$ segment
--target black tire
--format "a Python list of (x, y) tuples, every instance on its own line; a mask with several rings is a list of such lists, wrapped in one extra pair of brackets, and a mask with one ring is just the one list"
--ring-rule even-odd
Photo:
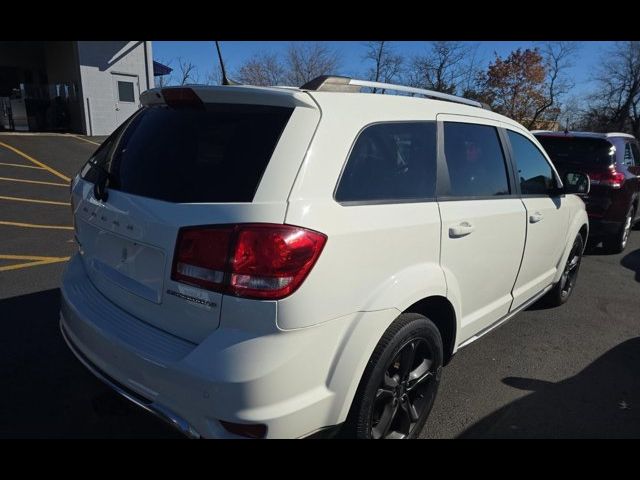
[(584, 249), (584, 242), (581, 235), (578, 234), (572, 245), (567, 261), (564, 267), (563, 273), (561, 278), (545, 296), (543, 300), (546, 306), (555, 307), (562, 305), (568, 301), (574, 289)]
[[(441, 335), (434, 323), (424, 316), (416, 313), (406, 313), (399, 316), (387, 329), (374, 350), (366, 367), (353, 401), (349, 415), (342, 432), (342, 436), (361, 439), (378, 438), (415, 438), (419, 434), (427, 419), (432, 407), (438, 390), (443, 362), (443, 348)], [(414, 355), (410, 361), (410, 352)]]
[(616, 254), (623, 252), (627, 244), (633, 220), (635, 214), (633, 205), (631, 205), (623, 222), (619, 230), (616, 234), (606, 237), (603, 241), (603, 247), (610, 253)]

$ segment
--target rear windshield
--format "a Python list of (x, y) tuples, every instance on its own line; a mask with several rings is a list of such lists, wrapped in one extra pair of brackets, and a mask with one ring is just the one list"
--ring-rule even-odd
[(178, 203), (201, 202), (251, 202), (277, 143), (292, 113), (293, 108), (255, 105), (225, 104), (208, 104), (202, 108), (173, 108), (166, 106), (146, 107), (129, 119), (105, 141), (80, 173), (86, 180), (95, 182), (105, 170), (110, 173), (107, 188), (142, 196)]
[(610, 142), (604, 139), (575, 137), (562, 137), (538, 136), (536, 137), (543, 146), (554, 163), (569, 163), (588, 164), (609, 165), (614, 163), (615, 155), (615, 150)]

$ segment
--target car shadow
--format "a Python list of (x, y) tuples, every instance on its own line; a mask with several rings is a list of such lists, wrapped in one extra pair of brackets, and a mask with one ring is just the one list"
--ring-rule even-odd
[(622, 266), (631, 270), (635, 272), (635, 280), (640, 283), (640, 249), (637, 249), (629, 253), (622, 258), (620, 262)]
[(548, 310), (552, 308), (558, 308), (558, 306), (556, 305), (551, 305), (547, 299), (546, 295), (534, 303), (528, 306), (528, 307), (524, 309), (531, 312), (533, 311), (534, 312), (538, 310)]
[(586, 256), (595, 255), (616, 255), (604, 248), (603, 244), (601, 239), (597, 239), (595, 240), (589, 237), (583, 254)]
[(180, 434), (149, 413), (136, 407), (112, 391), (84, 368), (69, 350), (61, 336), (58, 321), (59, 317), (60, 293), (58, 288), (0, 300), (0, 317), (4, 331), (0, 337), (0, 383), (3, 393), (0, 397), (0, 438), (61, 438), (148, 437), (183, 438)]
[(527, 311), (533, 311), (546, 310), (555, 308), (559, 308), (558, 306), (550, 305), (546, 298), (543, 295), (543, 297), (525, 309)]
[(513, 388), (531, 393), (503, 407), (466, 429), (459, 437), (468, 438), (640, 438), (640, 336), (622, 343), (605, 353), (576, 375), (558, 382), (551, 382), (532, 378), (508, 377), (503, 379), (503, 383)]

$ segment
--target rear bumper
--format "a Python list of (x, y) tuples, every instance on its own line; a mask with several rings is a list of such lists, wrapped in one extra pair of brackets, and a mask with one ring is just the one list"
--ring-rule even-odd
[(110, 377), (96, 366), (91, 363), (73, 343), (66, 332), (64, 326), (61, 321), (60, 328), (62, 336), (69, 348), (79, 361), (93, 374), (116, 392), (133, 403), (157, 416), (161, 419), (177, 429), (186, 436), (192, 438), (200, 438), (200, 434), (184, 419), (163, 405), (150, 401), (134, 392)]
[(219, 420), (236, 423), (261, 423), (267, 425), (267, 438), (293, 438), (302, 437), (345, 420), (336, 413), (342, 411), (346, 391), (329, 389), (329, 380), (336, 371), (335, 363), (343, 338), (350, 332), (355, 316), (346, 316), (319, 326), (292, 331), (278, 331), (274, 324), (272, 333), (258, 333), (221, 326), (202, 342), (196, 345), (149, 325), (130, 315), (105, 298), (90, 282), (77, 255), (68, 263), (63, 280), (61, 300), (61, 330), (71, 350), (87, 368), (121, 394), (141, 407), (159, 416), (189, 436), (211, 438), (238, 438), (223, 428)]
[(595, 236), (611, 235), (619, 232), (631, 205), (632, 198), (627, 188), (617, 189), (613, 189), (606, 187), (601, 187), (600, 191), (593, 191), (584, 199), (587, 213), (592, 227), (594, 237)]
[(589, 235), (592, 237), (598, 237), (610, 235), (613, 235), (619, 232), (621, 228), (623, 223), (621, 222), (604, 220), (600, 219), (589, 218)]

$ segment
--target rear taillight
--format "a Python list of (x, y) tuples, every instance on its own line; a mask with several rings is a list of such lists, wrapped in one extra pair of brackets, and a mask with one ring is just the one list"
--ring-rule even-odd
[(588, 174), (592, 185), (599, 185), (608, 186), (616, 189), (621, 187), (625, 179), (624, 173), (616, 171), (615, 167), (613, 164), (607, 171), (603, 172), (594, 172)]
[(240, 224), (209, 227), (191, 227), (181, 229), (178, 235), (171, 279), (226, 294), (249, 298), (276, 300), (290, 295), (301, 285), (321, 253), (327, 238), (324, 234), (295, 226), (270, 224)]
[(214, 291), (223, 291), (225, 272), (227, 268), (229, 249), (233, 227), (220, 227), (188, 228), (180, 230), (178, 238), (172, 273), (172, 279), (185, 283), (190, 284)]
[(306, 229), (285, 225), (255, 225), (238, 226), (231, 257), (229, 289), (232, 294), (245, 297), (262, 298), (282, 298), (293, 292), (303, 281), (318, 257), (326, 241), (326, 236)]

